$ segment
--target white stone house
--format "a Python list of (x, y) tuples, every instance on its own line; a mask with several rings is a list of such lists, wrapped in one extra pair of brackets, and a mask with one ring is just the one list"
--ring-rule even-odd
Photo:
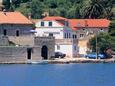
[(68, 19), (62, 17), (54, 16), (52, 17), (46, 17), (41, 20), (40, 20), (35, 24), (37, 33), (34, 35), (39, 36), (54, 36), (55, 38), (55, 52), (61, 52), (66, 54), (66, 57), (76, 57), (78, 53), (77, 41), (76, 34), (70, 27), (69, 29), (69, 24)]

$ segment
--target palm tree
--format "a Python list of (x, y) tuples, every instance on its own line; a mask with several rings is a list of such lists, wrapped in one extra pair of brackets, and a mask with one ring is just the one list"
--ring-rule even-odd
[(101, 2), (103, 1), (99, 0), (89, 0), (89, 4), (87, 5), (83, 11), (84, 17), (85, 18), (99, 18), (101, 16), (99, 15), (104, 15), (104, 17), (107, 13), (106, 14), (106, 9), (104, 7)]

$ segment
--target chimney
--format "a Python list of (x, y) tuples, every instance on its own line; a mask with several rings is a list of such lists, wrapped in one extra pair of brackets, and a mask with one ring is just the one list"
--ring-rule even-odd
[(48, 13), (47, 11), (43, 13), (42, 16), (45, 17), (49, 16), (49, 11)]
[(6, 9), (3, 10), (4, 15), (6, 15)]
[(31, 13), (28, 13), (28, 19), (31, 19)]

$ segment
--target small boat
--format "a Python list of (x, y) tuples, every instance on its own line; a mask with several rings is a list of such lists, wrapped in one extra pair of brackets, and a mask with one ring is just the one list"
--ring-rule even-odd
[(44, 60), (39, 60), (41, 61), (29, 61), (26, 63), (33, 64), (48, 64), (48, 61)]

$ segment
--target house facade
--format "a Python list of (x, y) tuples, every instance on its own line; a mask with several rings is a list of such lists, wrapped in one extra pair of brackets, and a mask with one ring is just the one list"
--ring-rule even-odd
[(71, 19), (69, 20), (71, 28), (76, 32), (78, 40), (79, 54), (87, 54), (87, 52), (91, 52), (91, 50), (89, 46), (89, 39), (90, 39), (96, 35), (98, 35), (100, 33), (108, 33), (108, 29), (110, 22), (109, 20), (105, 19)]
[(35, 25), (36, 27), (36, 32), (37, 30), (36, 36), (54, 36), (55, 38), (55, 52), (61, 52), (66, 54), (66, 57), (76, 57), (77, 55), (78, 48), (77, 45), (76, 33), (69, 27), (69, 24), (68, 19), (61, 17), (55, 16), (57, 17), (46, 17), (43, 19), (38, 21), (38, 23), (37, 21)]
[(33, 29), (33, 23), (23, 15), (21, 13), (17, 12), (0, 12), (0, 35), (9, 36), (17, 36), (30, 35), (31, 34), (30, 31), (31, 30)]
[[(109, 20), (105, 19), (69, 19), (57, 16), (51, 16), (46, 17), (42, 19), (37, 22), (36, 23), (36, 28), (37, 34), (36, 32), (37, 37), (38, 35), (42, 35), (49, 36), (47, 35), (54, 36), (56, 40), (55, 47), (55, 52), (59, 51), (64, 53), (69, 54), (70, 57), (77, 56), (75, 55), (81, 54), (85, 55), (86, 54), (89, 52), (91, 52), (90, 46), (89, 44), (89, 40), (96, 35), (98, 35), (100, 33), (108, 33), (108, 29), (110, 22)], [(70, 55), (70, 51), (72, 52)], [(68, 50), (69, 48), (69, 52)]]

